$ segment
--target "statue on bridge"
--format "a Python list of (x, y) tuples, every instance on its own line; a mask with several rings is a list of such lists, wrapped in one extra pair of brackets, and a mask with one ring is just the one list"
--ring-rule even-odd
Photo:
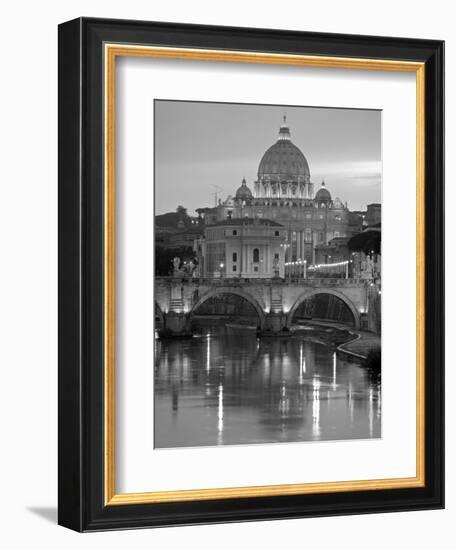
[(198, 274), (198, 261), (194, 258), (188, 261), (184, 261), (183, 264), (180, 258), (176, 256), (174, 257), (172, 262), (173, 264), (173, 276), (176, 277), (187, 278), (185, 277), (195, 278)]
[(180, 258), (176, 256), (176, 257), (173, 258), (173, 274), (174, 276), (178, 276), (180, 273), (180, 266), (181, 262)]
[(279, 259), (276, 255), (273, 260), (273, 267), (274, 277), (279, 277)]

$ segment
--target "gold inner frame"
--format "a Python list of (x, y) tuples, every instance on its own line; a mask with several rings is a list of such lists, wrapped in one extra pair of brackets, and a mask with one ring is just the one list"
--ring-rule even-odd
[[(425, 63), (401, 61), (248, 52), (113, 44), (104, 44), (104, 51), (104, 489), (105, 505), (117, 505), (256, 497), (388, 489), (425, 487), (425, 451), (424, 447), (425, 427), (425, 400), (424, 396), (425, 354), (425, 297), (424, 293), (425, 235), (424, 193), (425, 187), (425, 149), (424, 136), (425, 114)], [(414, 72), (416, 76), (416, 249), (417, 256), (416, 271), (416, 477), (274, 485), (116, 494), (115, 487), (115, 259), (115, 181), (116, 59), (120, 56), (249, 63), (363, 70)]]

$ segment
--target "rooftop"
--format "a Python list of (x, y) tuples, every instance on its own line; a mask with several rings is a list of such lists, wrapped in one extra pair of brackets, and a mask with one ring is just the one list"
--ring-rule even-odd
[(197, 226), (192, 226), (184, 229), (181, 231), (177, 231), (171, 234), (174, 236), (178, 236), (190, 234), (202, 234), (204, 229), (204, 225), (195, 225)]
[(272, 220), (267, 219), (263, 218), (257, 218), (245, 217), (243, 218), (228, 218), (226, 219), (207, 226), (205, 227), (229, 226), (260, 225), (264, 226), (279, 227), (284, 227), (284, 226)]

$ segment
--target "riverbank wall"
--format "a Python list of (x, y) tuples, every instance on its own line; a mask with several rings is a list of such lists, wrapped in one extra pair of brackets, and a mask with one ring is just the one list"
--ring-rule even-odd
[(346, 326), (323, 321), (319, 322), (314, 321), (295, 329), (293, 332), (303, 332), (311, 335), (310, 329), (313, 329), (313, 333), (325, 343), (334, 345), (338, 355), (359, 363), (365, 365), (374, 354), (379, 355), (381, 347), (381, 340), (380, 335), (372, 332), (352, 329)]

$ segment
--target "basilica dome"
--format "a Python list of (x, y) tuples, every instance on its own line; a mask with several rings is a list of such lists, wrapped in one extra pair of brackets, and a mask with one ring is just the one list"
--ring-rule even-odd
[(279, 131), (279, 137), (276, 143), (269, 148), (264, 154), (259, 165), (258, 172), (258, 180), (268, 179), (273, 181), (302, 180), (307, 183), (310, 179), (310, 172), (308, 163), (304, 155), (299, 148), (291, 142), (290, 130), (286, 123), (285, 117)]
[(253, 198), (252, 192), (246, 184), (246, 182), (245, 177), (242, 181), (242, 185), (237, 189), (236, 194), (236, 199), (241, 200), (249, 200)]

